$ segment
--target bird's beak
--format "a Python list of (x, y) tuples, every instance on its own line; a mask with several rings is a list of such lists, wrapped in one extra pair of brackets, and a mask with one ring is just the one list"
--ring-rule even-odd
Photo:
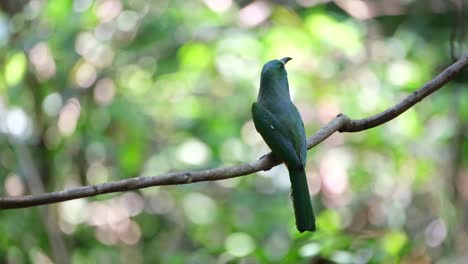
[(285, 57), (279, 60), (283, 63), (284, 66), (288, 61), (292, 60), (292, 58), (290, 57)]

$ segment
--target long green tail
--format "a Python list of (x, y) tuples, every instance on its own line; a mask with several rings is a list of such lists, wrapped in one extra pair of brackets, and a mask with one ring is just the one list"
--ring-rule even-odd
[(296, 225), (299, 232), (310, 231), (316, 231), (315, 218), (311, 202), (305, 171), (303, 168), (296, 169), (288, 168), (291, 183), (291, 187), (292, 191), (291, 195), (293, 203), (296, 221)]

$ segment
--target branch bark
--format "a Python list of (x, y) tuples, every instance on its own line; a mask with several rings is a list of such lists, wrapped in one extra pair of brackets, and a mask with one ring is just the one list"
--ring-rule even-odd
[[(232, 178), (251, 174), (263, 170), (268, 170), (275, 166), (279, 165), (281, 162), (275, 159), (271, 153), (265, 155), (258, 160), (248, 163), (235, 166), (217, 168), (199, 171), (184, 171), (167, 173), (151, 177), (139, 177), (116, 181), (95, 185), (79, 187), (61, 191), (17, 197), (4, 197), (0, 198), (0, 209), (11, 209), (29, 207), (54, 203), (75, 199), (94, 196), (107, 193), (119, 192), (140, 189), (155, 186), (187, 184), (204, 181), (211, 181)], [(310, 137), (307, 139), (308, 150), (319, 144), (330, 136), (336, 132), (356, 132), (366, 130), (383, 124), (395, 118), (429, 95), (442, 87), (468, 66), (468, 55), (465, 55), (429, 82), (405, 98), (399, 103), (376, 115), (363, 119), (353, 120), (349, 118), (344, 114), (340, 114)]]

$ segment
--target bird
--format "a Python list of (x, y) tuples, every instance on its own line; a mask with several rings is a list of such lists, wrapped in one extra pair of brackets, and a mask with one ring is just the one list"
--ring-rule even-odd
[(260, 85), (257, 101), (252, 104), (252, 116), (255, 127), (271, 150), (274, 157), (284, 162), (288, 170), (291, 184), (291, 195), (296, 222), (297, 230), (301, 233), (305, 231), (316, 231), (315, 217), (309, 192), (305, 170), (307, 155), (307, 146), (304, 125), (300, 114), (290, 98), (288, 79), (285, 64), (293, 58), (285, 57), (281, 59), (271, 60), (264, 65), (261, 72)]

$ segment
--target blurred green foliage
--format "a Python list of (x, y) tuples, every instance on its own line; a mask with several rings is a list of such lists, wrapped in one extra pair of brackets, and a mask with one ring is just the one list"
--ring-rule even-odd
[[(243, 163), (257, 159), (269, 151), (253, 127), (250, 110), (256, 95), (261, 67), (267, 60), (289, 56), (294, 58), (288, 68), (292, 96), (302, 115), (309, 135), (341, 112), (353, 118), (364, 118), (387, 108), (428, 81), (450, 61), (447, 49), (454, 16), (449, 5), (426, 5), (421, 1), (389, 1), (388, 5), (366, 7), (365, 1), (348, 1), (351, 5), (304, 0), (293, 2), (210, 0), (197, 1), (87, 0), (22, 1), (6, 0), (0, 6), (0, 189), (1, 196), (14, 196), (105, 182), (139, 176), (153, 176), (170, 171), (193, 170)], [(259, 263), (464, 263), (468, 257), (468, 146), (464, 143), (467, 133), (467, 112), (465, 84), (460, 78), (393, 121), (371, 130), (352, 134), (336, 134), (309, 152), (307, 171), (318, 224), (317, 233), (298, 234), (295, 229), (286, 170), (282, 166), (250, 176), (214, 182), (146, 189), (71, 201), (40, 208), (2, 211), (0, 221), (0, 263)]]

